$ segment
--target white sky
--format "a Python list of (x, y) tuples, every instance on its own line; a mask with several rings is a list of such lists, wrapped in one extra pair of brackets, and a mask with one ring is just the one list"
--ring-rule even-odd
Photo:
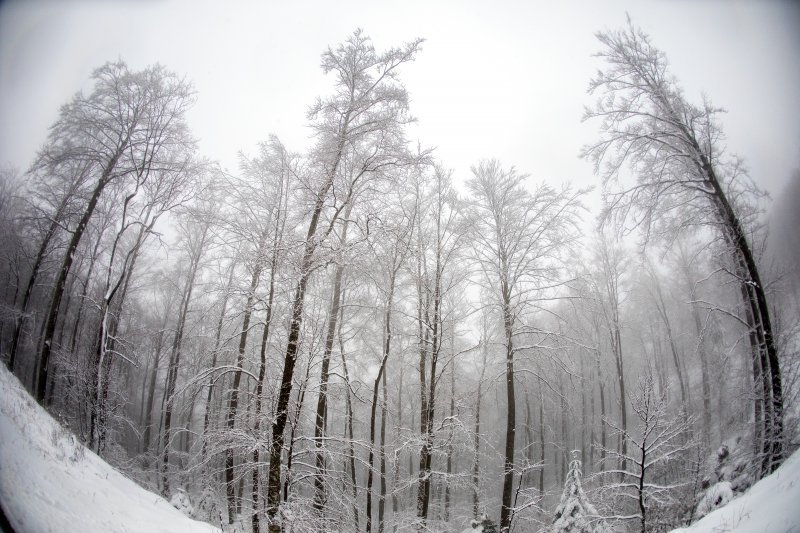
[(272, 132), (293, 150), (302, 151), (309, 143), (304, 111), (319, 96), (331, 88), (318, 66), (321, 52), (345, 39), (355, 28), (362, 27), (380, 50), (421, 36), (426, 39), (421, 55), (402, 74), (412, 98), (412, 113), (420, 120), (410, 136), (438, 149), (438, 156), (461, 181), (480, 158), (494, 157), (535, 177), (584, 185), (597, 183), (589, 164), (577, 158), (580, 147), (595, 137), (597, 124), (580, 124), (588, 82), (600, 63), (590, 55), (599, 50), (594, 31), (623, 26), (626, 12), (665, 51), (688, 96), (698, 102), (702, 91), (730, 112), (725, 119), (729, 149), (745, 157), (757, 182), (775, 195), (800, 163), (800, 2), (756, 1), (512, 2), (424, 1), (381, 2), (325, 1), (237, 2), (161, 1), (3, 2), (0, 6), (0, 164), (27, 169), (61, 106), (77, 89), (88, 89), (91, 70), (108, 60), (123, 58), (134, 69), (158, 62), (194, 81), (199, 96), (189, 120), (203, 153), (235, 171), (238, 150), (251, 151)]

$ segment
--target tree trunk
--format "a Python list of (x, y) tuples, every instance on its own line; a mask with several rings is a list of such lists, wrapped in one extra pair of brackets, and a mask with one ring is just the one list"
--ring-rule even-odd
[(104, 170), (93, 191), (86, 208), (80, 220), (73, 233), (65, 253), (62, 265), (57, 275), (52, 298), (44, 325), (41, 347), (34, 385), (34, 394), (37, 401), (41, 404), (44, 400), (46, 387), (48, 380), (49, 363), (56, 326), (59, 316), (59, 311), (66, 284), (66, 280), (71, 268), (77, 248), (92, 216), (102, 193), (111, 179), (113, 171), (127, 144), (127, 138), (124, 143), (111, 158)]
[(702, 435), (704, 446), (709, 448), (711, 440), (710, 436), (711, 418), (711, 398), (710, 375), (708, 359), (708, 354), (704, 330), (697, 305), (694, 302), (695, 298), (694, 291), (690, 291), (692, 301), (691, 306), (694, 323), (698, 340), (697, 351), (701, 364), (702, 395), (703, 401), (702, 426)]
[(563, 387), (563, 378), (561, 373), (558, 374), (558, 379), (560, 402), (561, 434), (562, 452), (560, 456), (561, 460), (560, 465), (561, 465), (559, 479), (561, 485), (565, 484), (567, 472), (567, 465), (570, 456), (568, 432), (567, 417), (568, 408)]
[[(98, 454), (104, 447), (107, 429), (106, 424), (106, 403), (108, 395), (112, 361), (111, 356), (115, 353), (117, 336), (122, 312), (124, 308), (132, 276), (134, 272), (141, 248), (147, 236), (159, 218), (158, 214), (151, 219), (152, 207), (147, 212), (145, 220), (148, 224), (140, 226), (133, 246), (125, 256), (122, 273), (113, 288), (110, 284), (116, 246), (116, 241), (112, 250), (107, 279), (107, 289), (101, 304), (101, 325), (97, 350), (98, 361), (97, 366), (95, 408), (97, 412), (97, 450)], [(119, 290), (119, 298), (115, 305), (116, 313), (111, 312), (113, 300)], [(127, 199), (134, 198), (132, 193)], [(123, 234), (119, 232), (118, 239)], [(123, 216), (123, 226), (125, 220)]]
[(541, 377), (538, 379), (540, 400), (539, 407), (539, 422), (540, 444), (540, 462), (542, 463), (542, 467), (539, 472), (539, 492), (542, 497), (544, 496), (544, 471), (546, 447), (545, 436), (544, 413), (544, 391)]
[(169, 497), (169, 480), (168, 476), (171, 421), (174, 406), (177, 375), (179, 369), (184, 331), (187, 315), (199, 264), (204, 247), (208, 226), (205, 226), (199, 246), (191, 252), (189, 269), (187, 273), (186, 283), (184, 287), (179, 314), (171, 352), (167, 375), (167, 384), (165, 392), (166, 404), (164, 414), (162, 461), (161, 467), (162, 477), (162, 496)]
[[(611, 343), (615, 356), (619, 394), (621, 426), (623, 436), (627, 431), (627, 415), (625, 386), (624, 371), (622, 355), (621, 339), (617, 320), (615, 320), (611, 333)], [(627, 439), (623, 437), (620, 441), (621, 470), (624, 471), (627, 466)]]
[(603, 472), (606, 468), (605, 464), (607, 445), (606, 412), (605, 400), (604, 379), (600, 362), (600, 351), (599, 348), (596, 352), (595, 362), (599, 392), (601, 429), (600, 468)]
[(528, 389), (526, 387), (525, 392), (525, 456), (527, 461), (525, 474), (523, 476), (524, 485), (526, 488), (531, 485), (532, 476), (533, 472), (531, 471), (532, 465), (535, 463), (533, 445), (534, 447), (533, 425), (533, 421), (531, 413), (531, 407)]
[(484, 319), (484, 327), (482, 343), (482, 364), (480, 376), (478, 383), (475, 410), (475, 421), (473, 441), (474, 452), (472, 470), (473, 500), (473, 518), (477, 520), (480, 515), (480, 436), (480, 420), (481, 410), (482, 388), (486, 367), (486, 363), (488, 351), (488, 330)]
[(425, 428), (420, 456), (419, 488), (417, 509), (420, 520), (420, 527), (424, 527), (427, 520), (431, 493), (431, 467), (433, 443), (433, 421), (435, 410), (436, 370), (441, 342), (440, 317), (441, 296), (440, 292), (441, 286), (441, 267), (438, 252), (437, 259), (433, 300), (434, 310), (431, 338), (431, 362), (424, 424)]
[[(340, 263), (336, 267), (332, 292), (332, 301), (330, 307), (321, 369), (320, 386), (316, 411), (314, 440), (315, 444), (315, 467), (314, 482), (315, 492), (313, 504), (314, 509), (322, 519), (326, 500), (325, 482), (326, 470), (326, 460), (324, 448), (324, 436), (327, 425), (327, 393), (330, 361), (339, 313), (340, 300), (342, 288), (342, 281), (345, 268), (344, 262), (340, 259)], [(350, 203), (345, 213), (340, 244), (342, 248), (346, 247), (349, 218), (354, 204)]]
[[(420, 405), (420, 435), (424, 441), (427, 437), (428, 398), (427, 393), (427, 357), (429, 337), (429, 331), (425, 325), (428, 318), (429, 302), (427, 296), (423, 299), (422, 257), (418, 253), (417, 260), (417, 280), (416, 284), (417, 292), (417, 316), (419, 351), (419, 363), (418, 367), (419, 373)], [(424, 456), (426, 447), (424, 442), (420, 450), (419, 471), (418, 476), (417, 513), (418, 517), (423, 517), (423, 503), (427, 498), (425, 480), (425, 466), (426, 460)], [(424, 517), (419, 527), (424, 528)]]
[[(307, 285), (312, 273), (314, 255), (319, 239), (317, 229), (321, 215), (344, 153), (345, 145), (350, 126), (352, 107), (344, 115), (338, 136), (336, 149), (324, 182), (318, 191), (306, 237), (299, 278), (294, 293), (283, 371), (272, 431), (267, 496), (267, 513), (269, 521), (269, 533), (280, 533), (281, 527), (277, 516), (280, 503), (281, 475), (281, 467), (284, 439), (284, 432), (288, 416), (288, 406), (291, 394), (293, 375), (297, 357), (298, 345)], [(338, 210), (330, 222), (332, 228), (338, 217)]]
[[(354, 441), (353, 418), (353, 412), (349, 374), (345, 355), (344, 342), (341, 329), (343, 322), (343, 317), (340, 317), (339, 324), (339, 341), (345, 384), (346, 414), (346, 432), (349, 449), (347, 459), (348, 469), (350, 473), (350, 483), (352, 491), (352, 507), (354, 519), (355, 531), (359, 531), (358, 491), (356, 476)], [(345, 294), (343, 291), (342, 296), (341, 312), (343, 315)]]
[[(264, 326), (260, 351), (260, 364), (255, 396), (256, 401), (255, 410), (255, 419), (253, 433), (258, 438), (260, 430), (263, 387), (267, 365), (266, 352), (268, 344), (272, 319), (276, 272), (278, 259), (278, 246), (276, 241), (273, 250), (271, 264), (269, 288)], [(258, 510), (260, 455), (260, 447), (256, 446), (253, 451), (252, 493), (253, 511), (251, 523), (253, 533), (260, 533), (260, 518)]]
[(205, 407), (203, 431), (203, 443), (201, 453), (201, 462), (205, 461), (207, 453), (208, 430), (210, 423), (210, 415), (214, 384), (213, 370), (216, 366), (219, 352), (221, 345), (221, 337), (233, 280), (235, 266), (235, 261), (230, 264), (228, 278), (224, 294), (221, 305), (220, 315), (217, 324), (215, 334), (214, 347), (212, 351), (212, 359), (210, 367), (212, 373), (209, 377), (208, 387)]
[(662, 292), (660, 284), (654, 272), (653, 271), (652, 276), (656, 291), (656, 307), (663, 322), (665, 327), (668, 341), (676, 370), (681, 396), (681, 402), (685, 413), (688, 408), (690, 401), (688, 389), (681, 362), (673, 335), (672, 330)]
[(380, 491), (378, 503), (378, 533), (384, 533), (385, 511), (386, 493), (387, 489), (386, 476), (386, 457), (385, 448), (386, 434), (387, 412), (387, 383), (386, 372), (384, 372), (382, 379), (382, 396), (380, 430), (380, 441), (379, 445), (380, 461)]
[(21, 334), (24, 320), (26, 315), (35, 284), (50, 242), (53, 237), (60, 226), (59, 222), (63, 216), (63, 212), (66, 207), (67, 201), (66, 197), (58, 207), (49, 227), (43, 238), (32, 267), (31, 272), (23, 297), (19, 313), (16, 317), (9, 356), (8, 365), (9, 370), (13, 373)]
[(294, 418), (291, 423), (291, 430), (287, 458), (286, 477), (283, 484), (283, 502), (288, 500), (292, 469), (292, 465), (294, 457), (293, 449), (295, 442), (295, 435), (300, 418), (309, 379), (312, 362), (312, 358), (309, 358), (304, 379), (298, 392), (298, 398), (296, 402)]
[[(398, 528), (396, 518), (399, 512), (399, 500), (398, 491), (400, 475), (400, 451), (395, 447), (393, 464), (393, 481), (392, 504), (392, 512), (395, 519), (393, 523), (393, 532), (396, 533)], [(403, 406), (404, 402), (403, 398), (404, 386), (404, 363), (401, 358), (399, 366), (399, 375), (397, 399), (397, 423), (395, 429), (395, 446), (400, 442), (400, 432), (403, 425)]]
[(587, 461), (586, 430), (590, 423), (587, 416), (589, 411), (587, 408), (586, 386), (584, 358), (581, 356), (580, 361), (581, 389), (581, 416), (582, 420), (581, 427), (580, 443), (581, 451), (581, 463), (584, 475), (590, 474), (589, 468), (587, 465)]
[(646, 509), (644, 499), (645, 495), (644, 490), (644, 485), (646, 458), (646, 448), (645, 444), (646, 440), (646, 436), (642, 436), (642, 443), (640, 447), (640, 453), (639, 474), (637, 493), (639, 509), (641, 514), (641, 533), (646, 533)]
[[(454, 429), (455, 423), (454, 419), (455, 411), (455, 366), (451, 365), (450, 402), (449, 411), (450, 425), (449, 440), (447, 448), (446, 469), (446, 475), (444, 481), (445, 485), (444, 514), (444, 522), (449, 523), (450, 519), (451, 492), (450, 481), (453, 469), (453, 459), (454, 449), (453, 445), (454, 437)], [(451, 337), (451, 358), (454, 354), (453, 339), (456, 331), (453, 331)]]
[[(379, 386), (384, 375), (386, 365), (390, 352), (393, 332), (391, 327), (392, 311), (396, 274), (399, 269), (393, 267), (389, 281), (386, 308), (384, 314), (384, 341), (382, 358), (378, 374), (374, 382), (370, 421), (370, 437), (367, 468), (366, 503), (366, 532), (370, 533), (372, 529), (372, 500), (373, 466), (374, 455), (376, 412), (378, 401)], [(381, 469), (382, 499), (385, 495), (385, 460), (383, 460)], [(384, 404), (384, 413), (382, 417), (382, 446), (385, 439), (385, 402)], [(379, 511), (379, 527), (382, 531), (382, 511), (382, 505)], [(385, 383), (384, 385), (384, 396), (385, 394)]]
[(303, 318), (303, 311), (307, 285), (312, 273), (314, 255), (317, 245), (317, 228), (328, 192), (332, 185), (344, 146), (344, 139), (341, 140), (334, 165), (325, 183), (319, 192), (307, 233), (298, 283), (295, 288), (285, 357), (274, 421), (272, 427), (267, 497), (267, 513), (269, 521), (269, 533), (280, 533), (281, 527), (277, 516), (281, 490), (281, 467), (284, 442), (284, 433), (288, 417), (288, 406), (291, 394), (293, 375), (297, 357), (299, 337)]
[[(251, 277), (240, 336), (236, 366), (232, 388), (228, 404), (226, 419), (226, 426), (229, 432), (233, 433), (238, 407), (239, 391), (245, 352), (255, 297), (256, 290), (264, 264), (261, 259), (266, 239), (266, 232), (261, 237), (256, 250), (256, 263)], [(228, 511), (228, 523), (233, 525), (235, 517), (236, 499), (234, 481), (234, 457), (233, 448), (229, 446), (225, 451), (225, 464), (224, 468)]]
[(769, 310), (764, 286), (761, 280), (756, 261), (746, 237), (744, 230), (716, 174), (714, 167), (691, 135), (694, 142), (693, 148), (700, 154), (699, 165), (708, 183), (713, 189), (713, 193), (710, 197), (724, 225), (723, 231), (727, 240), (733, 247), (736, 262), (741, 266), (743, 292), (747, 292), (748, 296), (745, 300), (745, 306), (749, 305), (752, 310), (753, 325), (759, 345), (759, 356), (762, 361), (766, 360), (766, 364), (762, 364), (762, 368), (767, 377), (769, 387), (763, 391), (765, 411), (770, 414), (770, 421), (766, 420), (764, 456), (762, 466), (762, 476), (772, 473), (783, 463), (783, 405), (782, 382), (779, 360), (773, 334)]
[(151, 438), (152, 424), (152, 418), (156, 381), (158, 372), (158, 368), (162, 352), (167, 315), (166, 313), (164, 323), (156, 336), (154, 351), (154, 361), (151, 370), (147, 394), (147, 398), (144, 409), (144, 434), (142, 440), (142, 453), (146, 456), (149, 450)]
[(501, 533), (509, 533), (513, 516), (512, 502), (514, 474), (514, 462), (516, 427), (516, 403), (514, 386), (515, 382), (513, 359), (514, 354), (513, 337), (513, 318), (511, 308), (510, 288), (504, 281), (503, 288), (503, 319), (506, 344), (506, 377), (507, 411), (503, 484), (503, 488), (501, 504), (500, 529)]

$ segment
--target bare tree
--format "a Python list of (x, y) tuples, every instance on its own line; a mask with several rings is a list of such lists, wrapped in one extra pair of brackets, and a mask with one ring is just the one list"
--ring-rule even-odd
[[(337, 321), (341, 313), (339, 309), (343, 290), (342, 283), (345, 270), (344, 250), (347, 246), (347, 235), (353, 203), (349, 203), (344, 214), (339, 240), (341, 251), (335, 271), (330, 308), (328, 314), (324, 350), (321, 368), (320, 384), (316, 410), (314, 439), (316, 448), (315, 463), (316, 470), (314, 478), (315, 493), (314, 500), (314, 508), (319, 514), (323, 515), (326, 498), (325, 480), (326, 460), (324, 449), (324, 433), (327, 426), (327, 412), (329, 371), (332, 351), (337, 329)], [(369, 520), (367, 526), (369, 531)]]
[[(318, 249), (334, 229), (337, 220), (351, 198), (357, 182), (368, 178), (385, 167), (397, 164), (399, 151), (404, 146), (403, 127), (407, 120), (408, 96), (396, 73), (401, 65), (412, 60), (421, 44), (420, 40), (381, 54), (376, 53), (368, 38), (357, 30), (344, 44), (323, 54), (322, 67), (325, 73), (333, 72), (336, 77), (334, 95), (325, 100), (319, 100), (310, 113), (318, 139), (313, 184), (308, 184), (313, 200), (294, 293), (286, 350), (272, 429), (267, 497), (267, 511), (270, 533), (279, 533), (281, 526), (277, 515), (280, 498), (282, 454), (287, 420), (307, 286), (312, 274), (319, 266)], [(349, 183), (344, 189), (345, 198), (339, 198), (340, 173), (346, 175)], [(343, 163), (356, 165), (351, 172), (340, 172)], [(331, 199), (337, 200), (331, 210)]]
[(463, 278), (457, 268), (459, 258), (463, 258), (463, 245), (466, 240), (467, 232), (461, 203), (457, 197), (451, 178), (452, 172), (436, 166), (428, 183), (425, 175), (420, 176), (422, 182), (417, 185), (416, 211), (418, 209), (417, 254), (418, 340), (420, 347), (419, 373), (420, 377), (420, 429), (422, 441), (419, 460), (417, 506), (418, 528), (423, 529), (428, 518), (431, 495), (431, 466), (434, 442), (434, 421), (436, 401), (436, 389), (442, 370), (438, 368), (445, 336), (444, 328), (447, 315), (451, 311), (446, 304), (446, 297), (458, 288)]
[[(766, 295), (753, 249), (749, 217), (763, 195), (746, 176), (740, 161), (726, 156), (718, 119), (721, 109), (713, 107), (706, 98), (700, 106), (690, 103), (669, 71), (665, 54), (654, 46), (647, 35), (629, 22), (625, 29), (597, 33), (604, 49), (598, 54), (608, 65), (591, 80), (589, 92), (599, 94), (597, 105), (586, 110), (585, 119), (599, 119), (601, 136), (598, 142), (584, 148), (583, 156), (593, 161), (607, 188), (607, 216), (621, 222), (626, 220), (643, 229), (647, 237), (654, 232), (677, 235), (680, 229), (702, 226), (710, 228), (722, 238), (733, 259), (732, 274), (738, 279), (746, 313), (745, 319), (752, 332), (751, 342), (768, 386), (762, 391), (765, 408), (762, 476), (781, 465), (783, 454), (783, 401), (780, 365)], [(610, 185), (618, 183), (619, 172), (627, 162), (637, 182), (611, 191)]]
[(213, 220), (210, 211), (215, 208), (212, 201), (210, 206), (206, 205), (205, 210), (199, 209), (185, 218), (180, 226), (182, 242), (188, 261), (181, 290), (179, 308), (167, 371), (165, 393), (165, 403), (163, 425), (161, 471), (161, 491), (164, 496), (170, 496), (169, 479), (169, 452), (171, 445), (171, 431), (172, 415), (175, 407), (177, 378), (180, 367), (186, 323), (192, 297), (195, 287), (195, 281), (198, 274), (203, 256), (207, 251), (208, 244), (211, 239), (210, 231)]
[[(647, 374), (638, 384), (638, 390), (631, 403), (633, 412), (638, 420), (635, 434), (611, 424), (630, 445), (630, 451), (624, 455), (615, 450), (606, 450), (610, 455), (620, 457), (622, 463), (631, 467), (616, 471), (620, 476), (621, 481), (605, 487), (620, 495), (623, 510), (627, 507), (626, 503), (633, 503), (635, 511), (629, 514), (614, 516), (619, 521), (639, 519), (642, 533), (647, 529), (648, 511), (674, 503), (681, 495), (677, 492), (687, 482), (672, 479), (664, 473), (664, 468), (668, 463), (677, 462), (687, 458), (696, 444), (688, 437), (693, 420), (683, 414), (674, 417), (670, 417), (665, 393), (657, 396), (652, 375)], [(662, 524), (668, 526), (675, 524)]]
[[(609, 236), (603, 231), (599, 231), (595, 251), (595, 260), (600, 267), (594, 273), (592, 277), (592, 285), (597, 306), (609, 343), (615, 366), (619, 397), (618, 401), (620, 409), (620, 424), (623, 431), (627, 430), (627, 402), (625, 372), (625, 364), (621, 332), (622, 327), (621, 314), (621, 308), (625, 298), (623, 279), (626, 273), (626, 257), (620, 243)], [(627, 442), (624, 438), (619, 441), (621, 457), (625, 460)], [(598, 355), (597, 363), (598, 377), (602, 374)], [(601, 402), (603, 402), (603, 391), (601, 382)], [(624, 470), (627, 466), (623, 463), (620, 467)], [(605, 441), (605, 431), (602, 439)]]
[[(31, 179), (31, 185), (27, 187), (28, 203), (32, 212), (29, 218), (43, 220), (47, 223), (37, 231), (38, 250), (31, 266), (24, 292), (16, 316), (9, 355), (8, 368), (14, 371), (24, 325), (29, 312), (29, 307), (36, 283), (48, 255), (53, 253), (53, 244), (61, 230), (69, 225), (69, 221), (75, 217), (73, 212), (80, 201), (82, 189), (89, 178), (89, 165), (84, 162), (66, 162), (59, 158), (51, 158), (47, 151), (43, 151), (37, 158), (28, 174)], [(36, 227), (40, 224), (25, 224)], [(16, 216), (25, 216), (21, 212)]]
[[(267, 230), (271, 232), (269, 247), (269, 276), (264, 323), (260, 348), (260, 361), (255, 393), (254, 422), (253, 429), (254, 435), (260, 435), (262, 400), (267, 363), (267, 349), (272, 329), (275, 306), (275, 295), (279, 264), (285, 253), (284, 233), (286, 227), (288, 196), (288, 181), (292, 174), (292, 157), (276, 137), (272, 137), (269, 142), (261, 145), (260, 156), (244, 165), (246, 170), (257, 175), (263, 193), (255, 196), (265, 203), (273, 202), (272, 208), (267, 225)], [(260, 532), (260, 514), (257, 509), (260, 491), (260, 447), (255, 445), (253, 452), (252, 485), (253, 512), (251, 522), (253, 533)], [(229, 492), (229, 507), (232, 502), (232, 493)], [(231, 484), (227, 486), (232, 487), (232, 467), (230, 473)], [(229, 472), (226, 465), (226, 477)]]
[(67, 280), (78, 246), (100, 198), (108, 185), (116, 180), (125, 180), (140, 173), (143, 168), (181, 169), (194, 149), (194, 142), (189, 136), (183, 117), (193, 101), (193, 93), (189, 84), (157, 65), (140, 72), (131, 72), (122, 61), (101, 66), (93, 75), (95, 86), (88, 98), (79, 93), (61, 111), (59, 119), (52, 127), (46, 153), (53, 163), (83, 161), (93, 177), (94, 185), (65, 251), (63, 262), (57, 274), (52, 297), (44, 326), (34, 392), (38, 401), (43, 402), (48, 381), (49, 360), (53, 349), (54, 335)]
[[(405, 258), (411, 243), (411, 235), (415, 225), (416, 211), (407, 214), (404, 209), (400, 201), (401, 211), (388, 219), (394, 219), (397, 223), (386, 223), (369, 242), (377, 264), (382, 266), (376, 284), (380, 292), (383, 305), (383, 318), (382, 353), (378, 374), (374, 381), (370, 419), (370, 435), (367, 466), (366, 503), (366, 532), (372, 532), (372, 512), (374, 465), (374, 451), (379, 387), (383, 379), (384, 398), (382, 405), (381, 432), (381, 449), (385, 441), (386, 393), (386, 367), (392, 348), (393, 331), (392, 325), (398, 274), (405, 263)], [(383, 510), (385, 491), (385, 460), (381, 451), (381, 498), (379, 502), (379, 514), (378, 523), (379, 531), (383, 532)]]
[(118, 351), (119, 340), (117, 336), (121, 317), (125, 305), (137, 261), (147, 240), (153, 233), (154, 227), (162, 215), (189, 201), (195, 193), (195, 183), (202, 169), (198, 167), (190, 169), (181, 166), (176, 170), (154, 168), (151, 161), (136, 169), (132, 190), (126, 191), (122, 201), (121, 216), (110, 249), (103, 290), (98, 306), (100, 310), (100, 324), (94, 360), (92, 364), (94, 400), (91, 412), (90, 438), (98, 451), (104, 446), (107, 410), (105, 405), (110, 385), (110, 370), (115, 358), (125, 358), (124, 354)]
[(515, 459), (516, 409), (514, 358), (517, 348), (514, 342), (524, 327), (524, 315), (534, 310), (537, 297), (561, 284), (556, 261), (576, 237), (575, 227), (582, 191), (573, 191), (568, 188), (558, 191), (541, 184), (531, 192), (522, 185), (526, 176), (518, 173), (513, 167), (505, 171), (497, 160), (482, 161), (472, 168), (473, 178), (466, 184), (473, 196), (471, 204), (474, 215), (475, 258), (482, 273), (482, 284), (491, 296), (491, 305), (497, 310), (503, 325), (506, 374), (506, 435), (500, 521), (501, 531), (509, 531), (513, 517), (512, 503)]

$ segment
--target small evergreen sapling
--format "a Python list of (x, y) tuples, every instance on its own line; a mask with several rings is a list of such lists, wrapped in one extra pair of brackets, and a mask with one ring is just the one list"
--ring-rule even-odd
[(554, 521), (548, 532), (552, 533), (604, 533), (610, 530), (599, 516), (595, 508), (588, 500), (581, 485), (582, 467), (581, 461), (577, 459), (577, 451), (573, 451), (573, 458), (569, 466), (569, 470), (560, 502), (556, 510)]

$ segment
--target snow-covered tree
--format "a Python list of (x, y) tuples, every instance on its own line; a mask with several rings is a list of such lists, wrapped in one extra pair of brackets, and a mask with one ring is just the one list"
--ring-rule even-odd
[(550, 533), (605, 533), (608, 529), (607, 525), (598, 514), (597, 510), (589, 501), (582, 487), (581, 479), (582, 475), (582, 462), (577, 458), (578, 450), (573, 453), (560, 502), (556, 510), (554, 521), (548, 531)]
[(606, 450), (608, 456), (621, 458), (628, 468), (608, 471), (619, 475), (620, 482), (611, 484), (607, 488), (619, 495), (616, 499), (620, 505), (615, 518), (624, 521), (639, 519), (642, 533), (648, 530), (648, 512), (655, 509), (664, 510), (678, 501), (679, 491), (688, 484), (680, 474), (675, 475), (682, 470), (666, 470), (666, 465), (679, 461), (693, 449), (696, 444), (689, 436), (693, 419), (682, 414), (671, 416), (665, 390), (657, 395), (653, 375), (648, 375), (639, 381), (636, 395), (632, 399), (632, 409), (637, 419), (636, 434), (616, 428), (620, 436), (628, 441), (628, 452), (626, 456), (615, 450)]
[[(596, 34), (604, 48), (598, 55), (607, 63), (590, 82), (590, 93), (599, 96), (596, 105), (586, 110), (584, 119), (596, 119), (600, 124), (600, 139), (584, 149), (583, 156), (592, 161), (605, 186), (606, 208), (602, 219), (640, 229), (647, 239), (658, 235), (671, 244), (677, 236), (701, 227), (711, 229), (733, 263), (729, 269), (742, 303), (743, 324), (747, 329), (754, 360), (755, 409), (754, 434), (761, 437), (762, 476), (774, 471), (782, 463), (784, 440), (783, 419), (784, 405), (780, 358), (774, 332), (772, 310), (768, 304), (767, 289), (760, 272), (757, 238), (759, 204), (765, 195), (748, 176), (740, 160), (727, 154), (719, 117), (722, 111), (706, 99), (699, 105), (690, 102), (670, 72), (665, 54), (653, 45), (648, 35), (629, 22), (626, 28)], [(631, 170), (636, 182), (632, 184), (620, 179), (620, 170), (626, 166)], [(763, 403), (763, 428), (759, 413), (759, 402)]]
[(504, 469), (500, 521), (500, 530), (509, 531), (513, 517), (513, 486), (515, 471), (516, 410), (514, 358), (521, 349), (519, 343), (522, 330), (531, 327), (524, 318), (536, 308), (537, 298), (543, 298), (546, 292), (564, 283), (561, 268), (564, 252), (570, 248), (577, 237), (575, 227), (579, 215), (583, 190), (573, 190), (566, 186), (559, 191), (541, 183), (531, 192), (523, 185), (527, 175), (518, 173), (514, 168), (504, 169), (498, 160), (484, 160), (472, 168), (473, 177), (466, 184), (472, 195), (470, 204), (473, 221), (476, 265), (481, 274), (481, 284), (492, 300), (492, 305), (503, 323), (506, 375), (506, 427)]

